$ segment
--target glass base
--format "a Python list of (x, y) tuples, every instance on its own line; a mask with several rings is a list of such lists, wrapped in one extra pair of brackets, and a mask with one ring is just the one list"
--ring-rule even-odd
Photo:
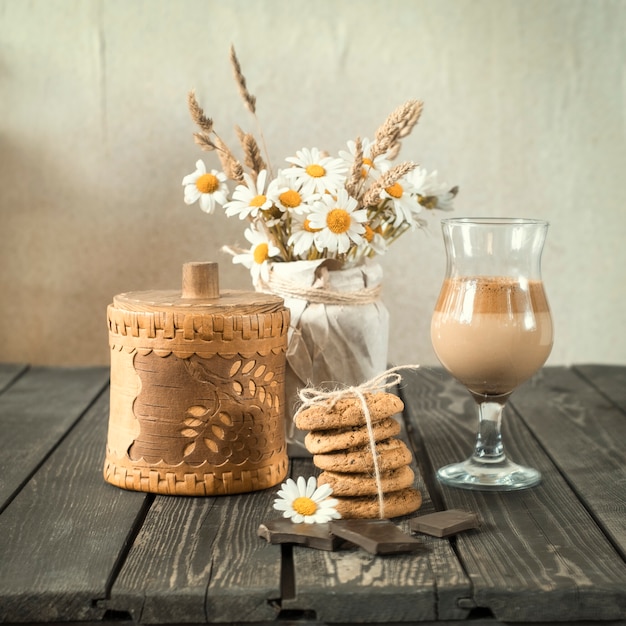
[(440, 468), (437, 473), (438, 480), (446, 485), (465, 489), (492, 491), (508, 491), (524, 489), (538, 485), (541, 480), (540, 472), (532, 468), (521, 466), (506, 459), (496, 462), (477, 461), (473, 456), (465, 461)]

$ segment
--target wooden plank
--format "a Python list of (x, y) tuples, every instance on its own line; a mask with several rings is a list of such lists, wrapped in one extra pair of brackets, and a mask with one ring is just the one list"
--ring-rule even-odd
[(138, 622), (145, 624), (156, 623), (248, 622), (273, 621), (279, 613), (276, 601), (280, 597), (281, 559), (280, 546), (270, 545), (256, 535), (259, 524), (271, 517), (271, 505), (274, 495), (273, 489), (240, 495), (211, 497), (157, 497), (114, 585), (107, 606), (114, 610), (127, 612)]
[(608, 365), (576, 365), (572, 369), (590, 382), (602, 393), (624, 411), (626, 412), (626, 366)]
[[(104, 393), (87, 412), (0, 515), (0, 622), (100, 620), (106, 611), (97, 601), (105, 597), (117, 563), (123, 556), (137, 520), (142, 518), (147, 495), (120, 490), (104, 482), (102, 475), (108, 418), (108, 394)], [(51, 402), (60, 416), (63, 412), (62, 396), (68, 397), (68, 415), (76, 412), (76, 393), (71, 391), (75, 385), (65, 375), (56, 381), (69, 392), (65, 395), (63, 388), (52, 394)], [(47, 395), (38, 393), (38, 388), (31, 381), (21, 391), (34, 393), (42, 404), (39, 425), (34, 418), (35, 406), (31, 425), (39, 430), (54, 426), (50, 413), (44, 406)], [(50, 377), (42, 377), (42, 386), (48, 390)]]
[[(546, 368), (528, 385), (523, 386), (511, 399), (511, 403), (544, 447), (567, 481), (626, 560), (626, 416), (607, 396), (617, 397), (620, 380), (626, 381), (626, 375), (608, 368), (596, 369), (584, 368), (594, 381), (594, 385), (584, 383), (575, 372), (564, 368)], [(599, 392), (597, 387), (602, 387), (610, 393)]]
[[(486, 607), (501, 621), (543, 621), (607, 620), (623, 618), (626, 613), (626, 566), (554, 465), (513, 410), (509, 406), (505, 412), (503, 431), (505, 444), (512, 458), (538, 468), (543, 474), (542, 484), (532, 489), (505, 493), (467, 491), (439, 485), (437, 489), (446, 508), (460, 508), (478, 512), (484, 522), (479, 532), (459, 535), (455, 548), (473, 584), (473, 599), (476, 607)], [(422, 370), (407, 374), (405, 393), (410, 400), (407, 415), (433, 468), (466, 458), (473, 447), (477, 422), (474, 403), (465, 389), (440, 370)], [(541, 390), (535, 389), (537, 396), (537, 420), (558, 420)], [(563, 420), (560, 429), (564, 439), (568, 431)], [(516, 406), (521, 410), (524, 399), (520, 398)]]
[(276, 619), (280, 608), (278, 601), (282, 592), (282, 562), (280, 546), (268, 544), (258, 536), (258, 527), (264, 521), (274, 517), (272, 505), (279, 486), (252, 494), (230, 497), (231, 502), (220, 500), (221, 509), (219, 518), (220, 532), (212, 552), (213, 573), (207, 596), (206, 611), (210, 622), (250, 622)]
[[(412, 554), (389, 557), (373, 556), (361, 550), (355, 549), (332, 552), (323, 552), (297, 546), (292, 549), (295, 574), (293, 597), (283, 597), (281, 608), (325, 622), (388, 622), (421, 621), (438, 618), (447, 620), (467, 617), (469, 608), (460, 606), (459, 601), (470, 596), (470, 584), (452, 550), (449, 540), (420, 536), (424, 543), (424, 551)], [(430, 512), (434, 510), (428, 491), (419, 471), (414, 464), (417, 473), (416, 486), (423, 494), (424, 502), (417, 514)], [(293, 463), (293, 475), (311, 476), (318, 473), (311, 460), (303, 459)], [(408, 522), (413, 515), (392, 520), (402, 529), (409, 533)]]
[(108, 381), (108, 370), (104, 368), (89, 368), (73, 369), (37, 367), (30, 369), (0, 395), (0, 482), (0, 511), (54, 448), (70, 428), (106, 386)]
[(0, 363), (0, 394), (4, 391), (24, 372), (28, 369), (28, 366), (19, 364), (7, 363)]

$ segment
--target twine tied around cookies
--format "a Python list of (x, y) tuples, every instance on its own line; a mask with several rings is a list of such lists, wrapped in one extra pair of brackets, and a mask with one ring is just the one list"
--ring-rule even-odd
[(357, 386), (352, 386), (326, 391), (311, 387), (306, 387), (300, 390), (298, 394), (302, 403), (295, 415), (309, 407), (323, 405), (332, 409), (339, 400), (355, 396), (360, 401), (367, 428), (369, 443), (372, 455), (380, 518), (384, 518), (384, 495), (376, 447), (376, 443), (371, 416), (366, 399), (366, 394), (380, 391), (396, 386), (402, 379), (399, 371), (405, 369), (419, 369), (419, 365), (414, 364), (393, 367)]

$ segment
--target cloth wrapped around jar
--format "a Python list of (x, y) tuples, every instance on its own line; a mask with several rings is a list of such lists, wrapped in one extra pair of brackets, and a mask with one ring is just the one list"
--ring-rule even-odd
[(310, 456), (303, 443), (306, 432), (298, 430), (292, 421), (299, 405), (298, 392), (308, 386), (331, 390), (338, 387), (358, 385), (386, 370), (388, 354), (389, 314), (381, 299), (383, 271), (378, 263), (366, 261), (345, 269), (334, 259), (272, 263), (268, 280), (259, 282), (256, 289), (282, 296), (291, 314), (291, 323), (288, 333), (286, 384), (286, 432), (289, 455), (294, 458)]

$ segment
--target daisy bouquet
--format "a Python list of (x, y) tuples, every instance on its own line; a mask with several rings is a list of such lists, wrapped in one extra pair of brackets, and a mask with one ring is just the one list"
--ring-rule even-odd
[[(402, 139), (409, 135), (421, 115), (423, 104), (417, 100), (408, 101), (393, 111), (376, 132), (373, 139), (359, 138), (348, 141), (345, 149), (332, 156), (315, 147), (303, 148), (287, 158), (285, 167), (274, 172), (267, 157), (262, 132), (258, 133), (260, 141), (252, 134), (236, 127), (243, 157), (239, 159), (220, 137), (211, 118), (205, 115), (192, 90), (188, 96), (189, 111), (198, 129), (194, 134), (195, 141), (202, 150), (216, 153), (221, 169), (208, 169), (202, 160), (197, 161), (195, 171), (183, 178), (185, 204), (198, 202), (202, 211), (212, 214), (219, 205), (228, 217), (236, 217), (247, 223), (244, 235), (251, 246), (247, 249), (226, 247), (233, 255), (233, 262), (242, 264), (250, 270), (255, 288), (261, 288), (268, 282), (271, 264), (296, 261), (333, 260), (335, 267), (352, 267), (369, 258), (385, 253), (388, 247), (404, 233), (425, 226), (420, 214), (425, 209), (451, 210), (458, 189), (437, 181), (437, 172), (428, 172), (413, 161), (394, 162), (400, 150)], [(258, 123), (255, 98), (249, 91), (235, 51), (231, 46), (230, 57), (236, 81), (245, 106)]]
[(256, 112), (256, 98), (250, 93), (233, 47), (229, 54), (243, 103), (256, 121), (256, 135), (236, 127), (242, 155), (239, 159), (219, 135), (212, 119), (205, 114), (192, 90), (187, 97), (191, 116), (198, 128), (193, 137), (201, 149), (216, 154), (221, 167), (211, 170), (199, 159), (195, 171), (182, 179), (186, 204), (199, 203), (202, 210), (214, 214), (218, 206), (227, 216), (241, 219), (246, 225), (244, 233), (249, 249), (225, 246), (235, 262), (250, 269), (254, 289), (282, 296), (291, 316), (286, 357), (286, 432), (290, 455), (306, 456), (303, 431), (298, 431), (290, 417), (299, 402), (299, 390), (308, 385), (358, 385), (386, 370), (389, 314), (381, 299), (382, 269), (375, 259), (405, 232), (423, 227), (422, 210), (451, 210), (457, 188), (438, 182), (436, 172), (430, 173), (412, 161), (395, 162), (403, 139), (409, 135), (421, 116), (422, 102), (410, 99), (390, 114), (371, 139), (358, 137), (348, 142), (345, 149), (332, 156), (315, 147), (303, 148), (285, 159), (285, 166), (276, 171), (271, 167)]

